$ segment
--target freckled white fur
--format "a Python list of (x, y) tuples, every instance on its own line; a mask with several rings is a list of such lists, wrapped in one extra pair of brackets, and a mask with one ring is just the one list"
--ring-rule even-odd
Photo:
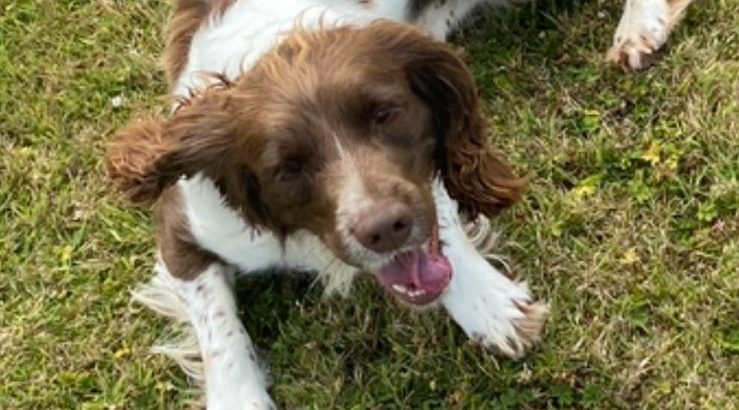
[(237, 315), (237, 309), (232, 289), (233, 270), (218, 263), (213, 263), (193, 281), (183, 281), (173, 278), (162, 262), (157, 265), (157, 278), (160, 285), (166, 283), (166, 287), (155, 288), (151, 286), (141, 290), (137, 293), (139, 300), (161, 306), (161, 300), (153, 297), (158, 292), (167, 299), (180, 301), (173, 305), (180, 309), (174, 316), (186, 316), (198, 340), (200, 361), (194, 360), (193, 354), (181, 354), (187, 350), (172, 348), (160, 348), (160, 352), (172, 354), (184, 368), (189, 369), (189, 374), (197, 379), (205, 379), (206, 400), (208, 410), (248, 409), (252, 410), (275, 408), (267, 392), (267, 380), (257, 361), (257, 356), (251, 341)]

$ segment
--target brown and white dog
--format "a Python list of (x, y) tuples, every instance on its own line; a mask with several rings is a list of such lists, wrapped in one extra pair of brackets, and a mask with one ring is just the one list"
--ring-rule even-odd
[[(329, 290), (346, 293), (357, 271), (371, 272), (383, 288), (405, 304), (419, 306), (441, 304), (472, 340), (515, 358), (538, 340), (547, 306), (533, 302), (525, 285), (510, 280), (486, 261), (488, 225), (484, 215), (493, 215), (519, 199), (524, 183), (490, 145), (472, 76), (458, 54), (442, 40), (481, 0), (178, 0), (170, 27), (165, 69), (178, 104), (170, 118), (134, 122), (116, 136), (107, 158), (110, 175), (133, 202), (156, 203), (159, 256), (155, 278), (137, 293), (137, 298), (158, 311), (192, 324), (204, 365), (196, 370), (182, 351), (166, 350), (187, 369), (204, 377), (209, 409), (252, 409), (273, 407), (251, 343), (237, 316), (231, 285), (234, 272), (246, 274), (276, 267), (317, 271)], [(629, 0), (610, 55), (626, 67), (640, 68), (644, 57), (662, 45), (687, 1)]]

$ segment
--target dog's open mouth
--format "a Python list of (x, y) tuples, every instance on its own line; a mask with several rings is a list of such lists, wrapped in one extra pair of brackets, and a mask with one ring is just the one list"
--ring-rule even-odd
[(438, 228), (435, 227), (431, 238), (425, 246), (403, 252), (397, 255), (393, 260), (376, 271), (375, 275), (386, 290), (404, 302), (416, 305), (423, 305), (433, 302), (444, 292), (452, 277), (452, 269), (448, 260), (441, 252), (438, 237)]

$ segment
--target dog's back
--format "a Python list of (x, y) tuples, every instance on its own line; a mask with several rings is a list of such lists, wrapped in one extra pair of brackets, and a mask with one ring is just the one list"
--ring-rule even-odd
[(358, 0), (177, 0), (174, 13), (169, 25), (164, 63), (169, 86), (175, 96), (187, 97), (192, 92), (208, 85), (202, 73), (220, 73), (232, 79), (251, 67), (259, 58), (279, 41), (280, 36), (298, 25), (308, 28), (322, 26), (328, 27), (354, 23), (362, 24), (380, 18), (402, 21), (406, 19), (410, 5), (407, 0), (386, 0), (369, 2)]

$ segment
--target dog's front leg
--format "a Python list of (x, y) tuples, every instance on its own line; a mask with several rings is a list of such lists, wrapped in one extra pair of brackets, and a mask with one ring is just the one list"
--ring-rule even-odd
[(233, 272), (221, 263), (213, 263), (193, 280), (185, 281), (176, 279), (178, 296), (185, 304), (189, 320), (195, 330), (201, 351), (205, 376), (205, 384), (208, 410), (237, 410), (275, 409), (274, 405), (267, 392), (267, 380), (257, 362), (257, 357), (249, 337), (237, 315), (237, 309), (232, 288)]
[(458, 216), (456, 203), (449, 197), (442, 183), (436, 182), (434, 186), (434, 194), (439, 223), (439, 233), (443, 248), (443, 252), (452, 265), (453, 275), (448, 288), (442, 296), (442, 304), (452, 317), (472, 340), (486, 347), (497, 349), (500, 353), (512, 357), (520, 357), (532, 345), (539, 340), (543, 325), (548, 312), (547, 305), (534, 302), (525, 284), (513, 281), (504, 275), (487, 261), (469, 240)]

